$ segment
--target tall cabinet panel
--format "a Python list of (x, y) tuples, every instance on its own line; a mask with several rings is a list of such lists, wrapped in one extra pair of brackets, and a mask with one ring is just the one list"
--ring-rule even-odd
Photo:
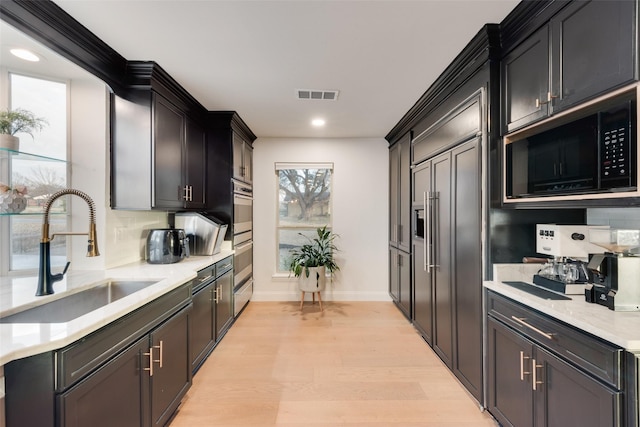
[(480, 158), (480, 139), (465, 143), (452, 151), (452, 205), (454, 210), (452, 214), (452, 256), (456, 261), (453, 265), (453, 306), (455, 307), (454, 322), (455, 335), (453, 369), (457, 376), (475, 396), (481, 396), (482, 374), (482, 322), (478, 321), (482, 316), (482, 286), (481, 243)]
[(427, 256), (430, 255), (431, 247), (430, 236), (426, 236), (425, 227), (427, 219), (427, 196), (431, 188), (431, 162), (425, 162), (414, 169), (412, 182), (413, 188), (413, 219), (412, 255), (413, 259), (412, 277), (413, 289), (413, 324), (421, 333), (428, 344), (433, 345), (433, 292), (431, 267), (427, 265)]
[(434, 349), (444, 361), (447, 366), (451, 368), (453, 352), (452, 330), (452, 308), (451, 245), (452, 222), (451, 213), (451, 156), (449, 152), (432, 160), (432, 191), (430, 196), (431, 204), (431, 227), (432, 255), (430, 261), (434, 279), (434, 306), (435, 318), (433, 344)]
[(410, 210), (411, 206), (410, 195), (410, 134), (407, 134), (389, 148), (389, 191), (390, 197), (389, 210), (389, 237), (390, 251), (389, 266), (390, 270), (389, 287), (389, 293), (394, 301), (407, 317), (411, 317), (411, 266)]

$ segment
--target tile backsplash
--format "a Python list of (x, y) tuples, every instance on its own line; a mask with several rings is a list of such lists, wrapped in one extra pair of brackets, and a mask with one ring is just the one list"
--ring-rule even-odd
[(640, 229), (640, 208), (591, 208), (587, 210), (587, 224), (592, 225), (608, 225), (613, 228), (632, 229)]

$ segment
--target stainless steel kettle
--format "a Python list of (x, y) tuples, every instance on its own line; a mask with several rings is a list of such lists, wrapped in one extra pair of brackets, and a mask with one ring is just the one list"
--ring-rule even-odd
[(179, 262), (184, 258), (189, 256), (189, 250), (188, 239), (183, 229), (171, 229), (151, 229), (148, 234), (146, 244), (146, 258), (148, 263), (153, 264), (167, 264)]

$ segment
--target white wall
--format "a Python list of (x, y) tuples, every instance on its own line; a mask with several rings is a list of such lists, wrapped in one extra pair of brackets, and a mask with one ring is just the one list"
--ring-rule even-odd
[(375, 300), (384, 301), (390, 300), (388, 293), (388, 167), (388, 143), (383, 139), (299, 139), (260, 138), (254, 142), (254, 266), (254, 301), (286, 301), (299, 300), (296, 279), (285, 274), (276, 275), (276, 244), (277, 182), (274, 163), (279, 162), (334, 162), (332, 197), (332, 221), (333, 231), (341, 236), (335, 242), (340, 250), (336, 257), (341, 269), (327, 287), (322, 299), (349, 301)]

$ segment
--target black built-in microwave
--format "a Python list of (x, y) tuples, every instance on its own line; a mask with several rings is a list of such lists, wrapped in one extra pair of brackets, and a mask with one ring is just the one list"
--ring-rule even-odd
[(505, 147), (505, 173), (506, 195), (508, 199), (577, 194), (587, 194), (611, 192), (634, 191), (637, 185), (636, 122), (636, 99), (619, 100), (601, 105), (597, 111), (590, 110), (588, 114), (549, 129), (548, 123), (543, 131), (536, 133), (526, 132), (523, 138), (510, 141)]

